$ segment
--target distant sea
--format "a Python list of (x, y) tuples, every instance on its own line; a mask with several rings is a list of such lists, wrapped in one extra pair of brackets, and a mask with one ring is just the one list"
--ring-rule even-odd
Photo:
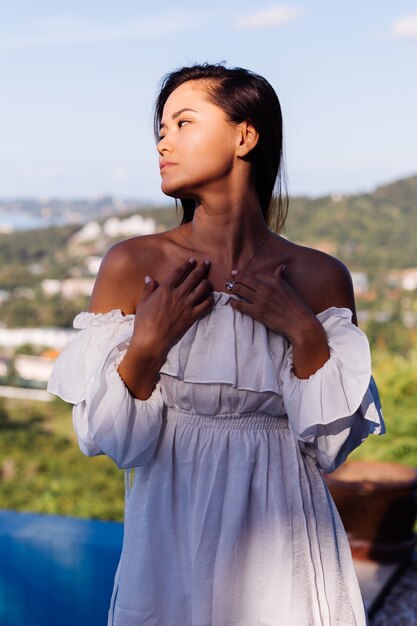
[(61, 219), (53, 219), (53, 220), (45, 218), (33, 216), (28, 214), (10, 214), (0, 213), (0, 233), (11, 232), (17, 230), (30, 230), (40, 228), (46, 228), (52, 225), (62, 225), (66, 222)]

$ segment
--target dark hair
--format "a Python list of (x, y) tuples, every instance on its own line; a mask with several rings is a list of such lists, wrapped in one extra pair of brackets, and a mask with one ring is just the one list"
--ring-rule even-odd
[[(248, 156), (252, 164), (256, 191), (265, 221), (271, 229), (277, 232), (283, 227), (288, 209), (288, 200), (285, 177), (283, 171), (283, 127), (280, 103), (274, 90), (267, 80), (258, 74), (242, 68), (227, 68), (221, 64), (204, 64), (181, 68), (165, 76), (155, 104), (154, 127), (155, 136), (158, 141), (164, 105), (173, 91), (181, 85), (189, 81), (202, 80), (207, 81), (207, 94), (210, 101), (220, 107), (226, 114), (230, 122), (235, 123), (250, 121), (258, 131), (259, 137), (258, 143)], [(192, 199), (181, 199), (183, 214), (182, 224), (192, 221), (197, 202)], [(272, 195), (276, 188), (276, 196)]]

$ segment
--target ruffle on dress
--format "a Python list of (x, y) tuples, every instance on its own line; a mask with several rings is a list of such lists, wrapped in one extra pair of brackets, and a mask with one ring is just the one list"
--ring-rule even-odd
[[(307, 379), (299, 379), (294, 375), (292, 347), (284, 337), (269, 330), (262, 324), (230, 307), (230, 294), (216, 292), (213, 310), (197, 321), (171, 349), (161, 370), (161, 381), (149, 399), (144, 401), (133, 399), (117, 372), (117, 368), (127, 348), (133, 331), (134, 315), (123, 316), (118, 309), (105, 314), (81, 313), (74, 319), (74, 327), (81, 331), (66, 347), (56, 362), (48, 387), (50, 391), (75, 404), (74, 422), (83, 452), (90, 454), (106, 453), (122, 466), (136, 462), (145, 463), (155, 446), (162, 419), (163, 403), (161, 389), (165, 375), (182, 382), (185, 395), (193, 385), (228, 386), (237, 390), (282, 398), (292, 432), (304, 445), (305, 453), (315, 455), (318, 464), (330, 471), (370, 433), (381, 434), (384, 429), (378, 394), (371, 375), (371, 361), (368, 341), (365, 334), (352, 323), (350, 309), (332, 307), (316, 315), (326, 331), (331, 355), (322, 367)], [(145, 438), (135, 439), (143, 424), (147, 425)]]
[(118, 346), (128, 345), (131, 338), (135, 316), (131, 315), (124, 316), (119, 309), (103, 314), (95, 314), (83, 311), (74, 318), (73, 327), (81, 331), (75, 335), (65, 347), (61, 354), (57, 359), (48, 383), (48, 391), (61, 397), (64, 401), (75, 404), (85, 400), (87, 391), (92, 382), (103, 359)]
[(241, 313), (234, 310), (230, 305), (231, 295), (221, 292), (215, 292), (215, 305), (209, 313), (195, 322), (178, 343), (172, 347), (160, 372), (188, 383), (219, 384), (230, 385), (240, 390), (271, 393), (281, 395), (279, 384), (278, 373), (288, 345), (282, 336), (268, 330), (264, 325)]

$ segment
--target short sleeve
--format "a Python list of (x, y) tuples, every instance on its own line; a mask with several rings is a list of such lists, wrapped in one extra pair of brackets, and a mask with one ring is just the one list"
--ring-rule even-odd
[(371, 375), (371, 360), (369, 344), (365, 334), (352, 323), (350, 309), (332, 307), (317, 316), (327, 335), (330, 351), (330, 358), (320, 369), (307, 379), (298, 379), (293, 370), (293, 354), (291, 345), (285, 355), (280, 380), (284, 402), (291, 429), (297, 438), (304, 443), (303, 449), (314, 455), (319, 466), (326, 471), (333, 471), (370, 433), (382, 434), (385, 430), (379, 397), (375, 382)]
[(133, 397), (129, 392), (118, 372), (118, 367), (128, 347), (133, 329), (134, 316), (123, 316), (119, 310), (106, 314), (82, 313), (74, 319), (74, 327), (80, 330), (65, 348), (57, 360), (48, 384), (48, 390), (73, 404), (73, 418), (74, 426), (82, 452), (89, 456), (105, 454), (112, 458), (119, 467), (127, 468), (145, 464), (149, 461), (155, 450), (162, 422), (163, 402), (158, 384), (149, 399), (142, 401)]

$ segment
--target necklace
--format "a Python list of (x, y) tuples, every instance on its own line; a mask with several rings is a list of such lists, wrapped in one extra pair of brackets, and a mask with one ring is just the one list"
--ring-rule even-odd
[[(239, 270), (235, 271), (232, 279), (228, 279), (220, 270), (211, 263), (212, 268), (218, 275), (222, 277), (225, 282), (226, 289), (231, 292), (233, 290), (237, 276), (240, 273), (244, 272), (249, 266), (255, 256), (271, 234), (271, 230), (261, 241), (256, 247), (254, 251), (247, 262), (244, 267)], [(191, 247), (192, 251), (196, 253), (201, 259), (205, 261), (206, 257), (199, 253), (195, 248)]]

